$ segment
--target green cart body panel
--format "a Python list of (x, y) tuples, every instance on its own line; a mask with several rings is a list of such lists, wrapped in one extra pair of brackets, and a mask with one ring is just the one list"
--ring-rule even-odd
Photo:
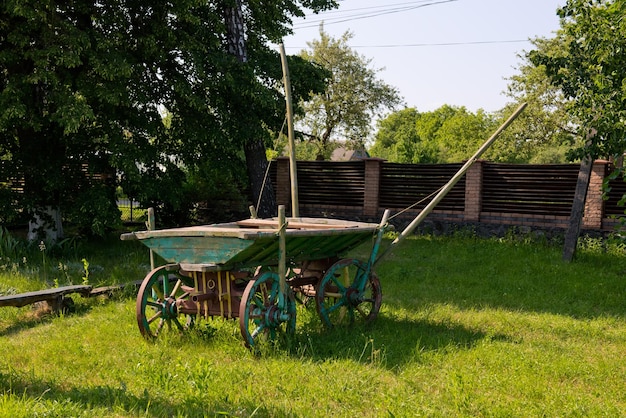
[[(213, 265), (220, 270), (255, 267), (265, 265), (277, 265), (279, 260), (278, 220), (272, 219), (250, 219), (238, 222), (179, 228), (136, 232), (122, 235), (122, 239), (138, 239), (157, 254), (170, 263), (198, 265)], [(299, 262), (340, 256), (372, 238), (377, 230), (378, 224), (315, 218), (287, 218), (286, 241), (286, 251), (287, 259), (292, 262)]]

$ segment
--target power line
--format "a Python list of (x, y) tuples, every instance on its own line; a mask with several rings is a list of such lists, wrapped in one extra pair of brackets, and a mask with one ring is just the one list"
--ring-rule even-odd
[[(397, 48), (420, 47), (429, 47), (452, 46), (482, 45), (516, 43), (530, 43), (529, 39), (523, 40), (501, 40), (479, 41), (450, 42), (434, 43), (425, 43), (403, 44), (374, 45), (348, 45), (352, 48)], [(304, 49), (304, 47), (290, 46), (284, 46), (289, 49)]]
[(375, 6), (337, 11), (332, 11), (324, 13), (324, 17), (334, 13), (343, 15), (333, 18), (323, 17), (300, 24), (294, 24), (294, 30), (316, 27), (322, 22), (326, 25), (329, 25), (370, 18), (396, 13), (403, 12), (425, 7), (458, 1), (459, 0), (440, 0), (436, 1), (428, 0), (417, 0), (419, 1), (392, 4), (388, 4), (383, 6)]
[(351, 45), (350, 48), (392, 48), (415, 47), (427, 47), (450, 46), (482, 45), (489, 44), (523, 43), (531, 42), (527, 39), (525, 40), (503, 40), (481, 41), (450, 42), (434, 43), (401, 44), (381, 45)]
[[(370, 18), (417, 9), (425, 7), (458, 1), (459, 0), (416, 0), (399, 3), (387, 4), (380, 6), (374, 6), (362, 7), (340, 10), (332, 10), (324, 12), (318, 19), (312, 20), (294, 25), (294, 30), (316, 27), (321, 23), (328, 25)], [(521, 40), (499, 40), (477, 41), (452, 42), (430, 43), (395, 44), (379, 45), (350, 45), (351, 48), (408, 48), (431, 47), (457, 46), (480, 45), (516, 43), (526, 43), (531, 42), (527, 39)], [(292, 49), (297, 48), (302, 49), (304, 47), (286, 47)], [(332, 15), (338, 15), (334, 18)]]

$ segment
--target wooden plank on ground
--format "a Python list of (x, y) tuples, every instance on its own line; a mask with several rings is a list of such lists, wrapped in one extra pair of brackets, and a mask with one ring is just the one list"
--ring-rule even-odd
[(6, 306), (21, 307), (38, 302), (47, 301), (52, 301), (65, 295), (74, 293), (78, 293), (84, 296), (88, 296), (93, 286), (85, 285), (70, 285), (72, 286), (67, 286), (23, 293), (11, 295), (0, 296), (0, 307)]

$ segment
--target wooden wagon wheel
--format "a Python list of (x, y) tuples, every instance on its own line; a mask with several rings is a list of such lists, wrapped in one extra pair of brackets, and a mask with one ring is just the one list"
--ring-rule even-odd
[(316, 292), (316, 304), (318, 312), (324, 324), (329, 327), (345, 325), (350, 325), (357, 321), (369, 322), (375, 319), (380, 309), (382, 298), (382, 293), (379, 279), (372, 270), (368, 277), (364, 277), (367, 273), (366, 264), (356, 259), (342, 259), (331, 266), (327, 271), (318, 285)]
[(190, 297), (189, 293), (183, 290), (183, 284), (190, 285), (190, 278), (178, 274), (178, 265), (167, 265), (156, 268), (147, 274), (140, 287), (136, 302), (136, 313), (137, 321), (141, 334), (147, 339), (154, 339), (166, 329), (181, 332), (189, 328), (193, 324), (194, 316), (179, 314), (177, 306), (180, 302), (185, 301)]
[(274, 341), (280, 336), (289, 337), (294, 334), (296, 321), (296, 307), (293, 293), (288, 286), (285, 290), (285, 294), (281, 293), (279, 278), (277, 273), (266, 271), (257, 276), (248, 283), (241, 299), (239, 315), (240, 328), (246, 347), (253, 348), (259, 341)]

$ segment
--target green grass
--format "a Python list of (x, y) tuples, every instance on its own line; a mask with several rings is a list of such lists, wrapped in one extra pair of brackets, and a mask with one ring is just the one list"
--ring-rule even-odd
[[(463, 417), (602, 416), (626, 416), (626, 258), (621, 247), (611, 246), (608, 254), (596, 240), (586, 240), (574, 263), (561, 262), (561, 247), (513, 239), (485, 240), (462, 234), (454, 237), (413, 237), (400, 244), (376, 267), (383, 287), (383, 306), (376, 323), (347, 330), (324, 331), (314, 310), (299, 306), (295, 343), (290, 347), (269, 348), (256, 357), (245, 349), (236, 322), (219, 319), (203, 322), (191, 333), (148, 343), (140, 337), (135, 320), (134, 295), (128, 291), (112, 298), (76, 299), (76, 312), (63, 316), (35, 316), (31, 308), (0, 308), (0, 417), (58, 416), (63, 417), (210, 417), (214, 416), (303, 417), (459, 416)], [(50, 257), (49, 265), (77, 263), (84, 257), (95, 268), (88, 278), (99, 283), (120, 283), (139, 279), (147, 272), (148, 251), (132, 242), (111, 241), (79, 246), (68, 260)], [(38, 274), (43, 266), (33, 262), (0, 272), (0, 293), (9, 289), (20, 291), (47, 286)], [(362, 259), (369, 249), (363, 247), (355, 253)], [(80, 282), (80, 271), (71, 280)]]
[(135, 207), (137, 206), (131, 206), (129, 202), (129, 204), (118, 204), (118, 208), (120, 211), (121, 216), (121, 220), (127, 222), (131, 221), (134, 222), (145, 222), (147, 219), (147, 213), (146, 209)]

